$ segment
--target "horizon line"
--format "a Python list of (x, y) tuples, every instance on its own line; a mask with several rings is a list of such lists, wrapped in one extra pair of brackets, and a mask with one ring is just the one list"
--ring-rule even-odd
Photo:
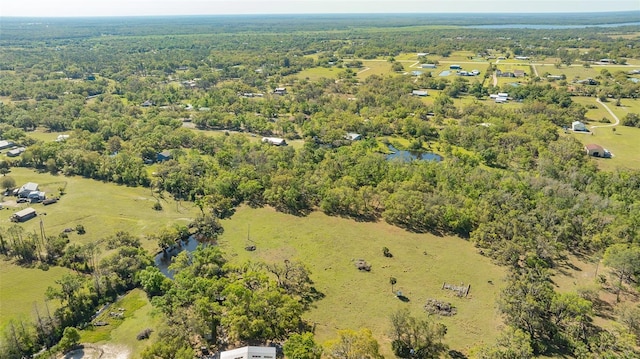
[(216, 16), (220, 17), (239, 16), (317, 16), (329, 15), (331, 16), (368, 15), (475, 15), (479, 14), (486, 15), (516, 15), (520, 16), (533, 15), (565, 15), (569, 14), (578, 15), (599, 15), (627, 13), (640, 13), (640, 9), (632, 10), (592, 11), (576, 11), (521, 12), (503, 12), (489, 11), (459, 12), (399, 12), (395, 13), (379, 12), (365, 13), (367, 12), (311, 13), (241, 13), (215, 14), (164, 14), (142, 15), (91, 15), (69, 16), (40, 16), (18, 15), (0, 15), (0, 18), (9, 19), (94, 19), (119, 18), (153, 18), (176, 17), (207, 17)]

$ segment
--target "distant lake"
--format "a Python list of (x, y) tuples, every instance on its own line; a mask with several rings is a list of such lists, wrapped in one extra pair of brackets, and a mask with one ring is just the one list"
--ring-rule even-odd
[(387, 160), (391, 160), (398, 159), (403, 161), (408, 162), (415, 160), (421, 160), (434, 161), (439, 162), (443, 160), (443, 157), (437, 154), (429, 152), (423, 152), (411, 151), (399, 150), (392, 145), (388, 145), (389, 150), (393, 152), (385, 156)]
[(594, 27), (602, 28), (607, 27), (640, 26), (640, 22), (628, 22), (626, 23), (604, 24), (595, 24), (573, 25), (547, 24), (501, 24), (485, 25), (481, 25), (465, 26), (469, 28), (488, 29), (576, 29)]

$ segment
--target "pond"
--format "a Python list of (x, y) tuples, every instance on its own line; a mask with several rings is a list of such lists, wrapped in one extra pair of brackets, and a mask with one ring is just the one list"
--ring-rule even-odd
[(434, 161), (439, 162), (443, 160), (443, 157), (437, 154), (429, 152), (408, 151), (404, 150), (399, 150), (391, 145), (387, 145), (391, 153), (385, 156), (388, 161), (396, 159), (406, 162), (409, 162), (415, 160), (419, 160)]
[(195, 236), (191, 236), (185, 241), (180, 241), (175, 245), (169, 248), (166, 255), (162, 252), (160, 252), (155, 256), (154, 261), (157, 268), (168, 278), (173, 279), (173, 272), (169, 268), (172, 262), (173, 257), (177, 256), (180, 253), (185, 250), (189, 252), (193, 252), (197, 247), (200, 243), (193, 237)]

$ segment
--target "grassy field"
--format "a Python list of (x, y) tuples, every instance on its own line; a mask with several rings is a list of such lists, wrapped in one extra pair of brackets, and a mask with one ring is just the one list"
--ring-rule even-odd
[(327, 68), (323, 67), (316, 67), (314, 68), (306, 69), (297, 74), (297, 77), (304, 79), (308, 79), (312, 81), (316, 81), (322, 78), (329, 78), (336, 79), (339, 73), (346, 70), (343, 68), (337, 68), (331, 67)]
[[(358, 78), (364, 79), (372, 75), (378, 75), (383, 76), (394, 73), (391, 69), (392, 64), (385, 60), (362, 60), (364, 68), (358, 71)], [(411, 64), (405, 64), (406, 69)]]
[(598, 144), (607, 149), (612, 153), (614, 157), (609, 159), (599, 158), (593, 158), (597, 163), (599, 168), (603, 170), (614, 170), (617, 168), (625, 168), (640, 169), (640, 156), (637, 155), (640, 153), (640, 129), (623, 126), (616, 126), (614, 131), (610, 128), (597, 128), (592, 130), (594, 135), (574, 133), (570, 134), (584, 144), (588, 144), (593, 143)]
[[(56, 280), (60, 279), (63, 275), (71, 271), (67, 269), (58, 267), (51, 267), (47, 272), (40, 269), (19, 267), (6, 261), (0, 260), (0, 331), (4, 330), (11, 320), (16, 320), (23, 319), (29, 323), (35, 316), (35, 308), (37, 305), (39, 313), (46, 313), (45, 298), (45, 292), (48, 286), (54, 285)], [(57, 301), (52, 301), (48, 303), (51, 314), (59, 305)]]
[[(20, 204), (16, 206), (14, 202), (6, 202), (3, 210), (0, 214), (0, 226), (6, 227), (12, 224), (9, 220), (10, 215), (20, 209), (31, 206), (39, 213), (38, 218), (19, 224), (27, 232), (40, 231), (40, 220), (42, 220), (47, 235), (54, 235), (66, 228), (82, 224), (86, 229), (86, 235), (70, 234), (71, 243), (88, 243), (111, 235), (118, 231), (126, 231), (136, 235), (142, 235), (153, 232), (157, 229), (177, 223), (187, 224), (199, 211), (193, 203), (183, 202), (177, 203), (167, 195), (162, 198), (156, 198), (149, 188), (123, 186), (77, 177), (56, 176), (23, 168), (12, 168), (9, 176), (14, 178), (18, 186), (28, 182), (37, 182), (40, 186), (40, 190), (45, 191), (49, 197), (56, 196), (60, 187), (65, 188), (65, 193), (57, 204), (46, 206), (39, 204)], [(156, 243), (142, 241), (143, 246), (150, 251), (156, 251)], [(163, 211), (156, 211), (152, 207), (157, 200), (163, 205)], [(3, 201), (15, 201), (15, 197), (5, 197)]]
[[(492, 264), (487, 258), (480, 256), (470, 243), (459, 238), (410, 233), (384, 223), (362, 223), (315, 212), (306, 217), (297, 217), (276, 212), (269, 208), (253, 209), (242, 207), (231, 219), (223, 221), (225, 232), (219, 241), (222, 248), (234, 262), (253, 260), (280, 262), (286, 259), (300, 260), (310, 268), (317, 289), (325, 295), (305, 317), (316, 325), (316, 338), (322, 342), (335, 336), (338, 329), (368, 327), (380, 342), (383, 354), (390, 355), (390, 344), (388, 335), (390, 314), (401, 308), (409, 308), (413, 314), (424, 317), (423, 305), (428, 297), (452, 302), (458, 309), (457, 316), (435, 319), (448, 326), (447, 343), (453, 348), (463, 351), (479, 343), (493, 341), (502, 322), (494, 305), (505, 273), (503, 269)], [(441, 288), (443, 282), (472, 284), (469, 298), (459, 298)], [(410, 301), (400, 301), (391, 291), (389, 280), (392, 276), (398, 279), (394, 290), (401, 290)], [(355, 268), (354, 259), (364, 259), (372, 265), (372, 272), (360, 272)], [(248, 252), (243, 249), (247, 244), (247, 230), (250, 225), (251, 237), (257, 247), (256, 252)], [(389, 248), (394, 257), (388, 259), (382, 255), (384, 245)]]
[[(87, 343), (103, 344), (108, 343), (126, 347), (129, 351), (132, 358), (137, 358), (151, 341), (147, 340), (140, 341), (136, 339), (137, 334), (147, 328), (155, 329), (157, 331), (158, 326), (161, 322), (161, 314), (153, 314), (153, 308), (144, 291), (136, 289), (130, 292), (113, 304), (95, 319), (109, 323), (108, 325), (99, 327), (90, 327), (81, 331), (81, 338), (80, 342)], [(124, 314), (122, 319), (111, 317), (110, 312), (120, 313)], [(122, 307), (123, 311), (119, 310)]]

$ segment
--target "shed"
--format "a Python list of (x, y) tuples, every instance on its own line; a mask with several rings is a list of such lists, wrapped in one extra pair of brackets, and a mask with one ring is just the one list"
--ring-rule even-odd
[(10, 219), (14, 222), (23, 222), (28, 220), (36, 216), (36, 212), (34, 208), (29, 207), (25, 209), (24, 209), (13, 214)]
[(453, 70), (458, 70), (462, 69), (461, 65), (453, 64), (452, 66), (451, 64), (449, 68)]
[(39, 187), (37, 183), (36, 183), (29, 182), (20, 187), (20, 188), (17, 193), (17, 196), (20, 197), (26, 198), (31, 192), (38, 191), (38, 187)]
[(438, 66), (435, 64), (421, 64), (421, 68), (435, 69)]
[(586, 154), (588, 155), (596, 157), (605, 157), (605, 150), (602, 146), (595, 144), (589, 144), (585, 145)]
[(574, 121), (572, 124), (571, 129), (574, 131), (586, 132), (588, 131), (586, 125), (583, 123), (579, 121)]
[(221, 352), (219, 358), (222, 359), (276, 359), (276, 347), (247, 346), (239, 348), (235, 349)]

